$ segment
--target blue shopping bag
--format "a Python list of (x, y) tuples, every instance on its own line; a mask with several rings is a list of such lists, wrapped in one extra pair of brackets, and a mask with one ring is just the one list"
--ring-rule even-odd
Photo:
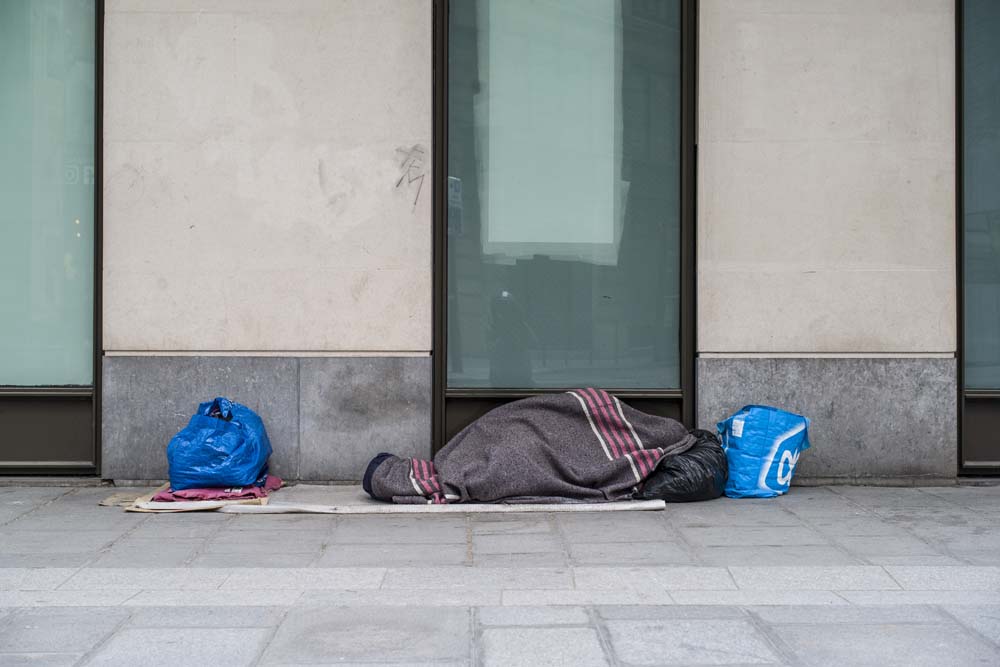
[(187, 426), (172, 438), (167, 448), (170, 484), (173, 491), (195, 488), (231, 487), (251, 486), (267, 469), (267, 462), (272, 450), (263, 422), (257, 414), (248, 407), (219, 396), (213, 401), (201, 403), (196, 414), (191, 418)]
[(723, 448), (726, 452), (729, 469), (729, 476), (725, 491), (727, 496), (733, 498), (756, 497), (774, 497), (787, 492), (801, 452), (809, 448), (808, 429), (810, 422), (807, 418), (772, 407), (749, 405), (727, 419), (717, 424)]

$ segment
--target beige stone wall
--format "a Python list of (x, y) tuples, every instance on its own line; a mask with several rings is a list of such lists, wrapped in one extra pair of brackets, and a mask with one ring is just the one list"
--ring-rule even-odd
[(954, 51), (954, 3), (950, 0), (702, 0), (700, 10), (698, 228), (698, 347), (703, 353), (930, 353), (956, 350)]
[(110, 351), (427, 352), (431, 342), (431, 0), (108, 0), (106, 9), (104, 80), (104, 347)]

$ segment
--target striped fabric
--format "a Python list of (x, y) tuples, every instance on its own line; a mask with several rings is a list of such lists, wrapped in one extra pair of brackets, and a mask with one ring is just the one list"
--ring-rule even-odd
[(439, 481), (433, 462), (429, 460), (411, 458), (410, 476), (412, 484), (419, 494), (428, 497), (428, 504), (445, 504), (446, 500)]
[(653, 471), (664, 452), (662, 448), (647, 449), (626, 417), (617, 398), (602, 390), (591, 388), (585, 388), (566, 392), (576, 398), (583, 410), (593, 432), (609, 460), (624, 458), (628, 461), (637, 482), (642, 481)]

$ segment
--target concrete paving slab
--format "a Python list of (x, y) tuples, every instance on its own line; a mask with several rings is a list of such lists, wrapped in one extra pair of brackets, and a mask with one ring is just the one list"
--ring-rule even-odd
[(865, 564), (861, 559), (836, 546), (810, 546), (790, 545), (788, 546), (729, 546), (695, 547), (692, 551), (700, 564), (711, 566), (742, 565), (757, 565), (790, 566), (806, 563), (819, 566), (838, 565), (860, 565)]
[(938, 624), (947, 623), (949, 619), (933, 606), (873, 606), (863, 607), (842, 605), (830, 606), (789, 605), (791, 606), (780, 606), (747, 607), (747, 611), (769, 624), (796, 624), (819, 625), (848, 623), (869, 625), (874, 624), (886, 624), (922, 623)]
[(340, 589), (349, 590), (375, 589), (379, 588), (388, 571), (384, 568), (347, 567), (349, 568), (246, 568), (234, 569), (219, 587), (223, 590), (252, 590), (256, 588), (306, 590)]
[(472, 545), (474, 553), (479, 554), (541, 553), (559, 552), (563, 550), (564, 543), (560, 537), (551, 533), (530, 533), (526, 534), (480, 534), (472, 536)]
[(620, 590), (647, 590), (651, 588), (658, 588), (670, 591), (677, 590), (729, 590), (737, 588), (728, 571), (724, 568), (686, 566), (666, 567), (593, 567), (581, 566), (573, 569), (575, 585), (577, 589)]
[(198, 552), (186, 566), (197, 568), (224, 568), (231, 569), (248, 567), (252, 568), (269, 567), (289, 567), (296, 568), (312, 566), (321, 556), (322, 551), (304, 553), (246, 553), (214, 552), (210, 553)]
[(768, 590), (897, 590), (901, 588), (883, 568), (876, 566), (767, 566), (763, 567), (743, 566), (730, 566), (729, 570), (739, 589)]
[(46, 567), (75, 569), (83, 566), (92, 561), (98, 555), (95, 551), (58, 554), (22, 553), (18, 554), (0, 554), (0, 568), (41, 568)]
[(1000, 591), (1000, 567), (982, 566), (964, 566), (944, 567), (922, 566), (887, 566), (886, 570), (897, 580), (904, 589), (911, 590), (983, 591)]
[(129, 617), (126, 610), (104, 609), (23, 609), (15, 612), (8, 617), (0, 628), (0, 652), (36, 652), (41, 653), (86, 652), (101, 642)]
[(572, 563), (582, 565), (618, 565), (627, 564), (642, 565), (694, 565), (699, 563), (699, 559), (682, 543), (662, 541), (661, 542), (601, 543), (574, 543), (569, 545), (569, 558)]
[(630, 590), (612, 589), (572, 590), (503, 590), (501, 603), (505, 606), (565, 606), (622, 605), (669, 605), (674, 603), (673, 595), (665, 590)]
[(253, 554), (313, 554), (318, 556), (326, 544), (332, 540), (326, 534), (306, 531), (282, 531), (279, 539), (260, 531), (235, 531), (228, 528), (217, 533), (212, 539), (208, 540), (202, 549), (203, 553)]
[(100, 552), (93, 560), (88, 563), (89, 567), (105, 568), (134, 567), (182, 567), (195, 557), (205, 543), (200, 539), (156, 540), (150, 539), (130, 540), (126, 538), (115, 543), (110, 547)]
[(927, 542), (913, 536), (900, 536), (849, 536), (833, 537), (832, 541), (842, 548), (863, 558), (894, 556), (916, 556), (920, 557), (948, 555)]
[[(239, 531), (294, 531), (309, 532), (319, 534), (331, 534), (338, 521), (337, 517), (332, 515), (314, 515), (302, 514), (280, 515), (240, 515), (236, 514), (233, 522), (227, 525), (227, 529)], [(291, 502), (282, 491), (280, 496), (273, 497), (276, 501), (280, 498), (282, 502)]]
[(435, 589), (454, 588), (491, 589), (567, 589), (573, 586), (569, 569), (545, 568), (481, 568), (459, 567), (427, 567), (425, 568), (389, 568), (383, 583), (383, 589)]
[(943, 609), (960, 623), (970, 630), (1000, 646), (1000, 603), (994, 605), (972, 606), (948, 606)]
[(385, 607), (321, 608), (292, 609), (279, 628), (261, 661), (262, 665), (333, 663), (352, 661), (378, 662), (393, 661), (401, 662), (466, 661), (470, 654), (470, 611), (458, 608), (389, 608)]
[(873, 666), (896, 665), (911, 667), (950, 665), (997, 664), (1000, 659), (1000, 651), (983, 641), (957, 629), (956, 625), (898, 624), (860, 625), (852, 624), (829, 624), (822, 626), (794, 625), (775, 626), (777, 634), (803, 665), (842, 665)]
[(488, 628), (482, 634), (482, 658), (484, 667), (534, 667), (538, 665), (549, 665), (553, 667), (582, 667), (603, 666), (611, 664), (603, 652), (598, 633), (592, 628)]
[(148, 607), (152, 606), (171, 607), (200, 606), (238, 608), (245, 606), (290, 606), (296, 604), (304, 593), (300, 590), (272, 590), (265, 587), (249, 590), (170, 591), (166, 590), (145, 590), (137, 592), (121, 603), (125, 606)]
[(584, 607), (504, 607), (485, 607), (478, 609), (478, 622), (485, 626), (531, 626), (564, 625), (589, 625), (590, 619)]
[[(629, 518), (625, 519), (622, 514), (616, 515), (624, 520), (610, 522), (606, 518), (590, 515), (560, 515), (558, 519), (559, 529), (570, 543), (629, 542), (672, 541), (676, 539), (673, 531), (665, 520), (658, 516), (660, 512), (629, 513)], [(653, 519), (634, 520), (633, 515), (654, 515)]]
[(12, 531), (0, 531), (0, 554), (73, 554), (81, 552), (95, 552), (110, 545), (124, 534), (124, 530), (106, 531)]
[(515, 534), (517, 535), (537, 533), (552, 533), (556, 531), (555, 522), (552, 515), (537, 517), (533, 515), (521, 515), (527, 518), (519, 518), (514, 515), (502, 515), (478, 514), (473, 516), (470, 525), (473, 535)]
[(406, 545), (392, 544), (334, 544), (327, 547), (313, 563), (314, 567), (346, 567), (367, 565), (382, 567), (407, 567), (453, 565), (467, 565), (468, 551), (466, 544), (410, 544)]
[(126, 627), (137, 628), (259, 628), (276, 627), (287, 612), (287, 607), (248, 606), (235, 610), (231, 607), (148, 607), (134, 608)]
[[(884, 566), (891, 565), (910, 565), (933, 566), (956, 566), (974, 564), (953, 556), (929, 554), (925, 555), (893, 555), (889, 556), (885, 555), (867, 555), (863, 556), (864, 560), (871, 564)], [(990, 561), (990, 563), (1000, 561), (1000, 558), (995, 561)]]
[(682, 665), (781, 664), (781, 660), (764, 635), (747, 620), (688, 620), (676, 619), (669, 621), (634, 621), (618, 620), (606, 621), (612, 647), (620, 660), (633, 665)]
[(497, 589), (471, 589), (413, 590), (397, 589), (390, 590), (355, 591), (341, 590), (306, 591), (297, 603), (301, 605), (324, 606), (335, 606), (452, 607), (496, 606), (502, 603), (502, 592)]
[(53, 590), (70, 578), (78, 570), (71, 568), (1, 568), (0, 573), (0, 591), (19, 590)]
[(423, 517), (419, 518), (407, 517), (353, 516), (339, 521), (333, 530), (332, 544), (347, 543), (351, 544), (368, 543), (384, 544), (388, 543), (423, 544), (466, 543), (468, 520), (463, 517)]
[(29, 665), (33, 667), (69, 667), (77, 664), (84, 655), (83, 653), (36, 653), (32, 652), (20, 653), (8, 653), (0, 651), (0, 664), (9, 667), (20, 665)]
[(106, 666), (142, 665), (146, 667), (174, 667), (178, 665), (191, 664), (192, 656), (197, 656), (200, 664), (252, 665), (263, 649), (271, 633), (270, 629), (226, 628), (127, 628), (118, 633), (90, 657), (84, 664), (95, 667)]
[(841, 591), (838, 595), (851, 604), (860, 605), (911, 605), (915, 604), (928, 605), (938, 604), (943, 605), (992, 605), (1000, 603), (1000, 595), (994, 591), (949, 591), (935, 590), (927, 591), (902, 590), (898, 591)]
[(780, 526), (791, 527), (803, 525), (803, 520), (774, 502), (733, 503), (724, 498), (715, 501), (677, 505), (668, 508), (671, 523), (677, 526), (698, 527), (727, 526), (739, 527), (754, 526)]
[(217, 589), (231, 574), (230, 569), (220, 568), (211, 569), (147, 568), (91, 568), (81, 569), (60, 586), (60, 590), (85, 590), (106, 591), (119, 589), (142, 590), (165, 590), (172, 591)]
[(848, 603), (842, 596), (829, 591), (788, 590), (784, 591), (760, 590), (712, 591), (700, 591), (687, 590), (683, 591), (672, 591), (671, 595), (677, 605), (715, 605), (738, 606), (771, 605), (843, 605)]
[(645, 620), (668, 621), (678, 619), (713, 619), (746, 618), (747, 614), (742, 608), (733, 606), (701, 606), (689, 605), (657, 606), (653, 605), (645, 606), (621, 605), (623, 606), (596, 606), (596, 612), (600, 618), (608, 620)]
[(686, 540), (696, 547), (727, 546), (792, 546), (829, 545), (830, 541), (820, 533), (805, 526), (782, 526), (730, 527), (710, 526), (708, 527), (679, 527), (680, 531)]
[(565, 552), (549, 553), (545, 552), (537, 553), (479, 554), (472, 553), (472, 564), (478, 567), (521, 568), (532, 568), (563, 567), (569, 565), (569, 560)]
[(121, 605), (139, 594), (138, 590), (121, 589), (109, 591), (94, 590), (80, 591), (57, 590), (51, 591), (8, 591), (0, 592), (0, 607), (31, 607), (46, 608), (69, 607), (109, 607)]

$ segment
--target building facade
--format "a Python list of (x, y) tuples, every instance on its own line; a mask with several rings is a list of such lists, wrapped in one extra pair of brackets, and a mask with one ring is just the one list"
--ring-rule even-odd
[(273, 472), (292, 480), (354, 480), (377, 451), (426, 456), (462, 426), (495, 405), (534, 393), (590, 385), (606, 387), (637, 407), (709, 428), (745, 403), (772, 404), (810, 417), (813, 448), (800, 461), (798, 479), (926, 481), (1000, 472), (1000, 275), (1000, 48), (1000, 4), (976, 0), (107, 0), (12, 0), (0, 6), (0, 164), (12, 206), (1, 212), (0, 463), (5, 472), (94, 474), (121, 481), (166, 478), (165, 446), (201, 401), (225, 394), (262, 415), (274, 447)]

